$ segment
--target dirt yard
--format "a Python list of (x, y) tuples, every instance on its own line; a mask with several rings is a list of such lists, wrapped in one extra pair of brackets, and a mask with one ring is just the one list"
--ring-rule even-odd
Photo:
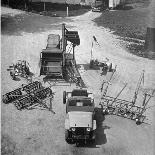
[[(90, 145), (77, 147), (74, 145), (70, 145), (65, 142), (64, 132), (65, 110), (65, 106), (62, 102), (62, 94), (64, 90), (72, 90), (76, 86), (65, 83), (58, 83), (51, 88), (55, 93), (53, 104), (53, 109), (55, 114), (47, 110), (42, 110), (38, 108), (31, 110), (18, 111), (13, 104), (6, 105), (1, 102), (1, 113), (2, 155), (101, 155), (154, 155), (155, 153), (155, 125), (154, 121), (155, 117), (155, 109), (151, 108), (146, 111), (147, 119), (145, 124), (137, 125), (134, 121), (115, 116), (104, 116), (100, 114), (97, 121), (98, 125), (95, 145)], [(100, 89), (103, 78), (108, 80), (110, 73), (101, 76), (99, 70), (91, 70), (87, 67), (90, 60), (90, 54), (92, 39), (95, 35), (101, 47), (96, 46), (94, 47), (93, 56), (94, 58), (101, 59), (105, 57), (109, 58), (112, 63), (117, 65), (117, 70), (112, 81), (108, 94), (115, 97), (124, 85), (125, 81), (128, 83), (127, 87), (120, 97), (121, 99), (132, 100), (135, 88), (140, 75), (143, 69), (145, 70), (145, 80), (144, 87), (139, 89), (141, 97), (144, 90), (151, 90), (155, 89), (155, 61), (144, 58), (138, 57), (129, 53), (120, 46), (118, 37), (114, 35), (108, 30), (102, 27), (99, 27), (92, 21), (101, 15), (100, 13), (89, 12), (85, 14), (77, 17), (67, 18), (65, 21), (68, 29), (74, 30), (78, 30), (80, 37), (81, 45), (75, 48), (76, 59), (82, 77), (88, 89), (89, 90), (94, 93), (96, 107), (100, 108), (99, 103), (101, 95)], [(56, 28), (54, 27), (49, 27), (43, 31), (28, 32), (23, 28), (20, 34), (2, 34), (1, 39), (1, 89), (2, 95), (16, 88), (27, 81), (24, 80), (16, 81), (11, 80), (7, 69), (10, 64), (20, 59), (24, 59), (28, 61), (31, 67), (31, 70), (34, 75), (33, 79), (38, 78), (39, 72), (39, 56), (42, 49), (46, 47), (47, 35), (51, 33), (57, 33), (61, 35), (61, 27)], [(2, 8), (2, 15), (7, 14), (14, 16), (16, 12), (17, 15), (26, 14), (24, 12)], [(154, 106), (155, 100), (155, 96), (149, 101), (149, 106)], [(142, 98), (138, 98), (137, 104), (141, 105)], [(50, 18), (53, 23), (55, 18)], [(56, 24), (60, 25), (61, 21)]]

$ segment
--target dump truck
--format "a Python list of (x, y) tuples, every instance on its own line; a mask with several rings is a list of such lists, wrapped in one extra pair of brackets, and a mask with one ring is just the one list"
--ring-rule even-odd
[(86, 89), (75, 89), (71, 92), (68, 92), (64, 91), (63, 94), (63, 103), (66, 104), (66, 110), (65, 129), (65, 138), (66, 142), (70, 144), (74, 143), (78, 144), (82, 142), (86, 143), (91, 142), (95, 143), (95, 133), (96, 127), (95, 112), (94, 100), (92, 96), (92, 93), (88, 93)]

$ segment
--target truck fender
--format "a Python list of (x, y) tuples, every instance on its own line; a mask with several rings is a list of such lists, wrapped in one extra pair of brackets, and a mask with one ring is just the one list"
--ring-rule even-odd
[(69, 125), (69, 119), (66, 119), (65, 122), (65, 129), (68, 130), (69, 130), (70, 126)]
[(93, 130), (96, 130), (96, 120), (93, 120)]

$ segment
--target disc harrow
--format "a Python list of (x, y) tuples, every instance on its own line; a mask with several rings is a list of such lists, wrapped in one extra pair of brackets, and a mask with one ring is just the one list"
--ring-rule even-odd
[[(54, 96), (52, 95), (54, 94), (50, 88), (51, 87), (44, 88), (41, 83), (42, 82), (36, 81), (26, 85), (22, 85), (22, 87), (15, 90), (4, 95), (3, 96), (3, 102), (7, 104), (7, 103), (12, 102), (13, 102), (15, 106), (16, 106), (18, 110), (27, 109), (32, 106), (38, 104), (42, 105), (43, 107), (48, 108), (48, 105), (47, 107), (45, 98), (52, 100)], [(24, 93), (25, 91), (26, 93), (26, 94)]]
[(22, 90), (29, 94), (33, 92), (38, 90), (39, 89), (43, 88), (41, 82), (37, 81), (33, 82), (27, 85), (22, 86)]
[(5, 94), (5, 95), (2, 96), (2, 99), (3, 103), (7, 104), (21, 97), (22, 95), (22, 93), (21, 88), (17, 88), (19, 89), (16, 89), (10, 92)]
[(47, 97), (51, 97), (49, 96), (53, 97), (53, 93), (51, 89), (49, 87), (38, 91), (33, 95), (37, 97), (40, 99), (45, 99)]
[(26, 95), (19, 99), (15, 101), (14, 100), (14, 104), (18, 110), (24, 109), (34, 104), (35, 102), (35, 97), (34, 99), (31, 95), (27, 94)]

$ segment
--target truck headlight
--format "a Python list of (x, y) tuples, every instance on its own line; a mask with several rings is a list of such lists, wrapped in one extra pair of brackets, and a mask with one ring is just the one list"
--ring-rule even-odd
[(76, 129), (74, 127), (70, 129), (73, 131), (74, 133)]
[(86, 131), (90, 132), (88, 131), (92, 130), (88, 127), (87, 129), (86, 127)]

